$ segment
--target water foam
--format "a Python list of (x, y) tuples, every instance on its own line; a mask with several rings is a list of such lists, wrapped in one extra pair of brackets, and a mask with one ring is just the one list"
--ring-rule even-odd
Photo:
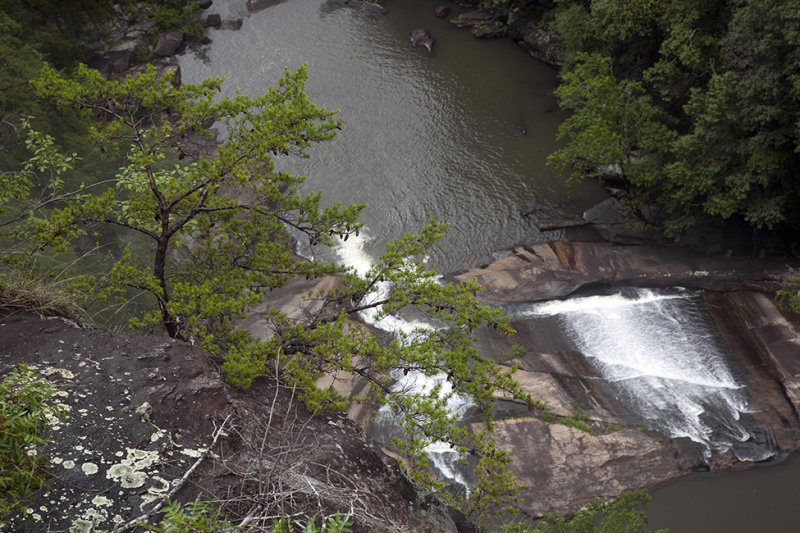
[[(427, 394), (435, 387), (439, 386), (439, 398), (446, 398), (446, 404), (450, 413), (459, 417), (463, 416), (472, 404), (469, 398), (453, 393), (453, 386), (447, 379), (445, 374), (440, 372), (432, 376), (427, 376), (420, 371), (397, 369), (390, 373), (395, 381), (392, 386), (392, 391), (410, 394)], [(373, 264), (373, 259), (366, 251), (366, 245), (369, 240), (368, 234), (363, 231), (356, 235), (351, 235), (346, 242), (340, 238), (335, 251), (342, 265), (350, 267), (362, 277), (368, 273)], [(408, 320), (396, 315), (377, 316), (382, 312), (379, 307), (364, 310), (360, 314), (362, 319), (373, 326), (395, 335), (402, 334), (411, 340), (416, 333), (435, 328), (431, 324), (418, 320)], [(458, 470), (459, 453), (448, 444), (437, 441), (428, 445), (425, 450), (434, 468), (445, 478), (461, 485), (468, 491), (469, 487), (468, 483)], [(377, 282), (370, 293), (359, 303), (366, 304), (383, 301), (390, 294), (391, 286), (388, 282)], [(383, 423), (392, 422), (395, 418), (389, 407), (384, 404), (376, 414), (376, 419)]]
[(712, 451), (724, 451), (750, 438), (750, 433), (742, 422), (742, 414), (749, 412), (744, 387), (734, 376), (726, 361), (724, 347), (712, 333), (697, 295), (688, 291), (657, 292), (646, 289), (627, 289), (621, 293), (605, 296), (591, 296), (532, 305), (516, 313), (520, 317), (557, 317), (566, 335), (587, 358), (617, 397), (630, 406), (648, 428), (671, 438), (685, 437), (701, 445), (707, 459)]

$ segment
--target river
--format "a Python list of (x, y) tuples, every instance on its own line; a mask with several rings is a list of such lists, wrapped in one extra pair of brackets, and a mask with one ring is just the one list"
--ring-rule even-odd
[[(555, 149), (555, 131), (564, 116), (552, 95), (556, 80), (555, 70), (532, 60), (522, 48), (509, 41), (480, 41), (433, 15), (431, 3), (421, 0), (390, 3), (391, 15), (383, 16), (318, 0), (291, 0), (268, 8), (245, 19), (241, 31), (210, 31), (213, 42), (205, 60), (187, 53), (180, 60), (184, 81), (197, 81), (210, 76), (226, 76), (225, 92), (230, 95), (237, 87), (247, 94), (257, 94), (276, 82), (285, 67), (295, 69), (307, 61), (309, 73), (307, 92), (316, 104), (339, 110), (344, 127), (335, 140), (313, 147), (310, 160), (287, 160), (287, 170), (308, 176), (305, 191), (320, 190), (328, 202), (365, 203), (367, 207), (362, 218), (367, 227), (366, 252), (376, 256), (388, 240), (419, 228), (432, 217), (450, 224), (449, 231), (431, 255), (430, 265), (447, 273), (484, 263), (491, 252), (514, 244), (544, 238), (530, 219), (520, 212), (532, 210), (541, 215), (577, 215), (602, 197), (603, 190), (591, 183), (567, 193), (560, 175), (545, 165), (545, 157)], [(415, 27), (428, 27), (437, 40), (432, 54), (410, 46), (410, 32)], [(246, 17), (242, 0), (226, 3), (217, 1), (211, 9)]]
[[(307, 61), (309, 73), (307, 92), (316, 104), (339, 110), (344, 127), (335, 140), (312, 147), (309, 160), (279, 162), (286, 170), (308, 176), (304, 191), (322, 191), (327, 202), (365, 203), (363, 253), (374, 259), (390, 239), (419, 228), (431, 217), (450, 223), (450, 230), (432, 253), (428, 264), (447, 273), (485, 263), (490, 253), (517, 243), (547, 239), (523, 212), (531, 211), (540, 216), (575, 216), (605, 196), (599, 185), (587, 183), (567, 193), (561, 176), (545, 165), (545, 157), (557, 148), (555, 133), (563, 117), (552, 94), (556, 84), (556, 71), (532, 59), (522, 48), (507, 40), (481, 41), (433, 15), (434, 4), (425, 0), (386, 1), (391, 14), (382, 16), (320, 0), (289, 0), (249, 16), (242, 0), (216, 0), (210, 11), (245, 19), (240, 31), (210, 30), (213, 43), (201, 56), (189, 53), (179, 59), (184, 81), (196, 82), (210, 76), (226, 76), (224, 92), (231, 95), (237, 88), (255, 96), (276, 82), (285, 68), (295, 69)], [(672, 533), (770, 531), (796, 531), (800, 518), (797, 478), (800, 474), (800, 459), (794, 457), (778, 467), (692, 476), (655, 491), (650, 513), (653, 527), (672, 527)], [(410, 46), (411, 29), (424, 26), (437, 38), (431, 54)], [(305, 251), (337, 259), (334, 251)], [(754, 527), (752, 517), (762, 517)]]

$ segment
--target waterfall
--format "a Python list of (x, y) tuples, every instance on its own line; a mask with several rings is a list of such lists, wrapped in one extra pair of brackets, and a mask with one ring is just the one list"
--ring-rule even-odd
[[(415, 370), (395, 369), (389, 373), (394, 380), (392, 392), (424, 393), (439, 385), (441, 397), (448, 395), (447, 408), (452, 414), (463, 416), (472, 404), (469, 398), (455, 394), (450, 395), (453, 388), (443, 372), (429, 377)], [(430, 444), (424, 449), (433, 467), (442, 478), (460, 485), (468, 492), (469, 485), (459, 463), (460, 455), (448, 444), (436, 441)], [(373, 263), (373, 258), (366, 252), (365, 245), (369, 240), (368, 233), (362, 230), (358, 235), (350, 235), (347, 241), (340, 240), (335, 249), (336, 254), (341, 264), (351, 267), (360, 275), (365, 275)], [(379, 308), (371, 308), (360, 313), (362, 320), (371, 325), (392, 334), (402, 333), (409, 336), (421, 330), (432, 329), (432, 325), (420, 320), (407, 320), (397, 315), (388, 315), (378, 318)], [(386, 405), (379, 408), (375, 418), (374, 425), (387, 443), (391, 442), (391, 435), (402, 437), (390, 407)], [(378, 282), (370, 294), (364, 297), (362, 304), (383, 300), (391, 292), (391, 285), (387, 282)]]
[(645, 289), (625, 289), (615, 294), (583, 297), (531, 305), (517, 312), (518, 317), (556, 316), (566, 337), (591, 363), (616, 398), (627, 405), (643, 426), (668, 438), (687, 438), (700, 446), (707, 462), (713, 452), (733, 451), (741, 460), (763, 460), (774, 454), (768, 446), (753, 446), (751, 430), (746, 421), (749, 410), (745, 386), (737, 379), (727, 361), (725, 344), (717, 337), (698, 292), (676, 289), (657, 292)]

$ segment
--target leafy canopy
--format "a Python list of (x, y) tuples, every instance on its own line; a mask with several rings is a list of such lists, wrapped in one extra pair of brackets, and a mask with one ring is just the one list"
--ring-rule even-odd
[(616, 165), (619, 193), (632, 212), (676, 237), (702, 219), (742, 219), (757, 229), (799, 229), (800, 185), (795, 170), (800, 162), (800, 14), (792, 3), (759, 1), (732, 3), (719, 0), (641, 0), (634, 2), (612, 2), (604, 0), (561, 0), (553, 16), (553, 27), (563, 35), (567, 50), (561, 85), (557, 92), (564, 107), (575, 112), (563, 125), (559, 134), (570, 143), (550, 158), (552, 165), (570, 174), (571, 180), (598, 175), (597, 166)]

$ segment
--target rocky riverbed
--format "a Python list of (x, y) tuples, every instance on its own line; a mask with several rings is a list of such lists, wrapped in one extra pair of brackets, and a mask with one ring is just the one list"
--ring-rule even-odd
[[(773, 447), (777, 459), (800, 447), (798, 388), (800, 384), (800, 346), (795, 317), (777, 307), (771, 295), (791, 270), (783, 260), (769, 261), (706, 255), (679, 248), (618, 246), (602, 243), (551, 242), (520, 246), (498, 254), (495, 262), (454, 276), (457, 281), (476, 280), (483, 288), (480, 296), (492, 305), (561, 299), (582, 289), (601, 286), (681, 286), (703, 289), (703, 303), (740, 368), (747, 374), (740, 379), (745, 383), (755, 427), (761, 428), (752, 438)], [(548, 403), (552, 416), (571, 418), (578, 412), (594, 434), (563, 425), (548, 424), (538, 418), (509, 410), (496, 423), (499, 446), (512, 452), (515, 471), (524, 485), (522, 509), (535, 517), (544, 512), (570, 513), (596, 497), (611, 497), (626, 489), (649, 488), (699, 469), (716, 469), (743, 465), (731, 452), (714, 454), (708, 462), (697, 457), (696, 449), (683, 439), (669, 440), (630, 424), (616, 399), (599, 386), (596, 371), (588, 364), (583, 354), (562, 350), (556, 353), (537, 353), (527, 350), (515, 361), (521, 365), (517, 377), (529, 394)], [(520, 332), (512, 342), (524, 347), (535, 344), (536, 331), (519, 320), (513, 324)], [(496, 354), (510, 350), (508, 339), (493, 338), (489, 344)]]

